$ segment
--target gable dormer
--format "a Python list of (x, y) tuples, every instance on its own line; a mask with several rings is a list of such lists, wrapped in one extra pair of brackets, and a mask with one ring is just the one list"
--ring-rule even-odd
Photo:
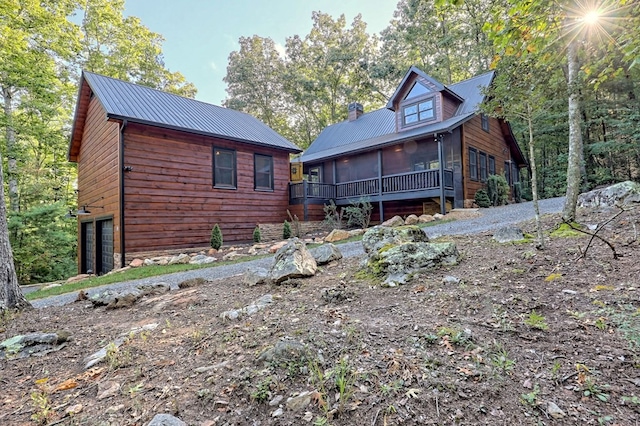
[(432, 78), (417, 68), (412, 65), (385, 107), (395, 112), (396, 118), (396, 132), (400, 132), (418, 127), (443, 121), (454, 115), (457, 107), (465, 100), (436, 80)]

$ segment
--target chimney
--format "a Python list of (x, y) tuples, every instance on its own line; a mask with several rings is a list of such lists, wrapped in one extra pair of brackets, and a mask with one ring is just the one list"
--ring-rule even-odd
[(353, 102), (348, 105), (348, 121), (354, 121), (364, 114), (363, 105), (357, 102)]

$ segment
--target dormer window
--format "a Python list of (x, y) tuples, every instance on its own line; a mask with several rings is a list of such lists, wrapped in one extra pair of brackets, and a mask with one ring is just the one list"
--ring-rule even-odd
[(407, 95), (404, 99), (408, 99), (419, 96), (425, 95), (425, 94), (429, 93), (429, 89), (428, 89), (424, 86), (421, 84), (416, 82), (411, 89)]
[(416, 123), (423, 121), (431, 120), (435, 118), (434, 104), (434, 99), (430, 98), (404, 107), (403, 110), (403, 121), (404, 125), (408, 125)]

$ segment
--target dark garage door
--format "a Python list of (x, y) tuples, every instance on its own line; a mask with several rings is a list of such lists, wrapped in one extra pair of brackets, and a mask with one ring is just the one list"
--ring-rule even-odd
[(113, 270), (113, 220), (111, 219), (96, 221), (96, 229), (97, 233), (96, 237), (97, 249), (96, 255), (97, 267), (97, 273), (101, 275)]

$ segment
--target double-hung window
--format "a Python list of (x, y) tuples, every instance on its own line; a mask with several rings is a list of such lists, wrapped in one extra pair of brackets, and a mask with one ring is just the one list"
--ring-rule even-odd
[(267, 155), (255, 154), (254, 157), (254, 174), (255, 190), (272, 191), (274, 188), (273, 163), (273, 158)]
[(469, 148), (469, 176), (471, 180), (478, 180), (478, 161), (477, 157), (478, 153), (476, 149), (474, 148)]
[(482, 152), (479, 152), (479, 168), (480, 180), (484, 182), (487, 180), (487, 157), (486, 153)]
[(236, 154), (235, 150), (219, 148), (214, 148), (213, 163), (214, 161), (213, 170), (213, 177), (214, 187), (219, 188), (236, 189), (237, 185), (236, 180), (236, 176), (237, 172), (236, 167)]

